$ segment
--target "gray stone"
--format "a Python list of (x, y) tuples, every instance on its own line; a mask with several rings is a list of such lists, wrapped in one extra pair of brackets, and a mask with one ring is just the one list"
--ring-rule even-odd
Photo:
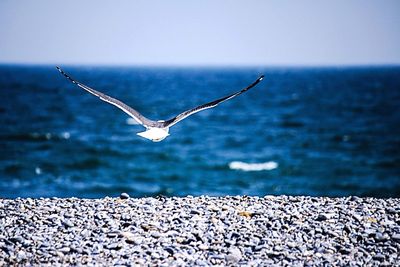
[(87, 199), (70, 198), (66, 199), (0, 199), (0, 266), (40, 266), (87, 265), (116, 266), (137, 265), (166, 266), (208, 266), (212, 264), (227, 266), (260, 266), (269, 265), (306, 266), (310, 265), (325, 266), (361, 266), (370, 265), (395, 266), (398, 261), (400, 230), (396, 209), (400, 206), (400, 199), (352, 198), (324, 198), (284, 196), (250, 197), (245, 196), (219, 197), (199, 196), (201, 197), (130, 198), (124, 202), (119, 198)]

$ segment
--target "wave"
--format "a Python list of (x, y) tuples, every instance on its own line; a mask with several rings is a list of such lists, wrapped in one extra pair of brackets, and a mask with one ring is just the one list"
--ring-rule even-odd
[(44, 133), (33, 132), (31, 133), (19, 133), (7, 135), (0, 135), (0, 140), (9, 141), (35, 141), (62, 140), (66, 140), (70, 138), (71, 134), (68, 132), (56, 133), (52, 133), (48, 132)]
[(229, 168), (235, 170), (251, 171), (255, 171), (272, 170), (278, 168), (278, 163), (273, 161), (270, 161), (262, 163), (247, 163), (239, 161), (234, 161), (229, 163)]

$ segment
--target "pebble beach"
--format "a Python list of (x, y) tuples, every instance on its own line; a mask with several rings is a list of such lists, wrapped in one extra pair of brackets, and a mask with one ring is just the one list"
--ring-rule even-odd
[(0, 199), (0, 266), (67, 266), (71, 265), (108, 266), (249, 266), (323, 266), (400, 266), (400, 198), (383, 199), (351, 197), (340, 198), (277, 196), (254, 197), (242, 196), (211, 197), (206, 196), (130, 198), (126, 193), (116, 198), (89, 199), (69, 198), (30, 198)]

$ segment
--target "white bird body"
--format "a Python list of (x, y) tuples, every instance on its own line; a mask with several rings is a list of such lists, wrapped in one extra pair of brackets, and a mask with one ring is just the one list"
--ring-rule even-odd
[(252, 88), (260, 82), (264, 77), (262, 74), (256, 81), (249, 85), (245, 88), (237, 92), (216, 100), (207, 103), (181, 113), (175, 117), (166, 121), (162, 120), (156, 121), (151, 120), (145, 117), (133, 108), (118, 100), (91, 88), (71, 78), (71, 77), (58, 67), (56, 67), (59, 71), (64, 76), (73, 83), (104, 101), (119, 108), (130, 116), (141, 125), (146, 128), (146, 131), (138, 133), (136, 133), (140, 136), (150, 140), (154, 142), (159, 142), (166, 138), (169, 134), (169, 128), (185, 118), (203, 110), (215, 107), (222, 102), (229, 100), (243, 93)]
[(165, 128), (149, 127), (146, 131), (137, 133), (137, 135), (148, 139), (154, 142), (159, 142), (166, 138), (168, 135), (169, 137), (169, 128)]

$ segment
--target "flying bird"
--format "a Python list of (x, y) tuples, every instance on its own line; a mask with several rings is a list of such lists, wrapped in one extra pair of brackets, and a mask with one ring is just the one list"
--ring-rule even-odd
[(162, 120), (156, 121), (151, 120), (145, 117), (133, 108), (118, 100), (93, 89), (75, 80), (63, 71), (60, 67), (56, 67), (58, 71), (66, 77), (70, 81), (81, 88), (98, 97), (102, 100), (113, 105), (117, 107), (129, 115), (141, 125), (146, 128), (146, 131), (137, 133), (140, 136), (148, 139), (154, 142), (159, 142), (166, 138), (169, 134), (169, 128), (184, 119), (191, 115), (201, 111), (207, 109), (215, 107), (222, 102), (226, 101), (235, 97), (243, 93), (252, 88), (260, 82), (264, 77), (264, 75), (262, 75), (256, 80), (251, 84), (245, 88), (237, 92), (216, 100), (207, 103), (196, 107), (192, 109), (185, 111), (173, 118), (165, 121)]

